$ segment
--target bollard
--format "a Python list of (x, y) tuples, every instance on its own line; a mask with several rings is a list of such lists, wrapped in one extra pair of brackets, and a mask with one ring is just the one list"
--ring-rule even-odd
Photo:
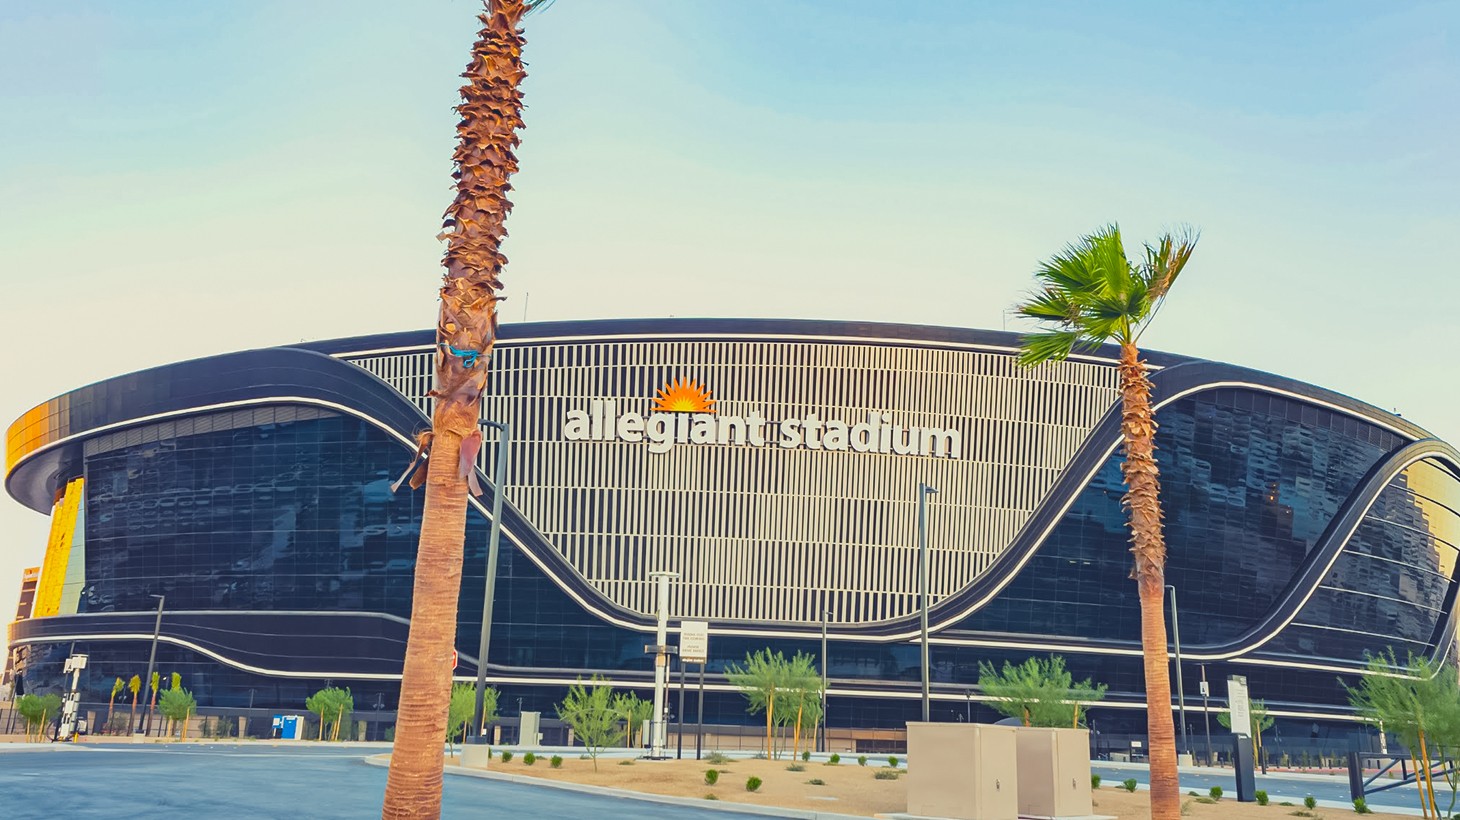
[(1233, 759), (1236, 782), (1236, 792), (1238, 802), (1255, 802), (1255, 785), (1254, 760), (1251, 739), (1245, 735), (1233, 735)]

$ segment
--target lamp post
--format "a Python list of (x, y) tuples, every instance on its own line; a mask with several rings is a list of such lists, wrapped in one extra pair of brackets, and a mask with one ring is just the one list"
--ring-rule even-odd
[[(158, 598), (158, 603), (154, 630), (146, 675), (144, 682), (146, 688), (144, 692), (144, 703), (150, 702), (153, 687), (152, 680), (155, 664), (156, 649), (160, 634), (160, 626), (165, 599), (165, 595), (152, 594), (148, 597)], [(141, 734), (146, 735), (150, 728), (151, 709), (145, 710)]]
[(1178, 612), (1177, 605), (1176, 588), (1169, 584), (1164, 586), (1170, 593), (1171, 601), (1172, 621), (1177, 677), (1178, 699), (1178, 708), (1181, 724), (1181, 734), (1182, 746), (1188, 754), (1190, 750), (1187, 734), (1184, 695), (1184, 677), (1182, 669)]
[(821, 704), (822, 708), (819, 751), (825, 754), (826, 750), (827, 698), (828, 678), (827, 630), (830, 611), (824, 608), (821, 612), (821, 653), (820, 657), (821, 675)]
[(1206, 675), (1206, 664), (1200, 664), (1202, 678), (1200, 686), (1203, 702), (1206, 741), (1206, 747), (1207, 767), (1214, 766), (1210, 730), (1209, 687)]
[(937, 493), (936, 489), (925, 483), (918, 483), (918, 523), (919, 565), (921, 648), (922, 702), (922, 722), (930, 722), (930, 688), (928, 606), (929, 572), (927, 550), (927, 499), (929, 495)]
[(471, 742), (478, 744), (486, 743), (484, 728), (484, 700), (486, 675), (491, 633), (499, 546), (501, 513), (506, 480), (507, 458), (510, 441), (510, 424), (483, 420), (478, 424), (498, 431), (496, 467), (493, 482), (493, 499), (487, 560), (485, 569), (484, 596), (479, 644), (473, 721), (474, 735)]
[(971, 708), (972, 690), (970, 689), (965, 691), (966, 703), (966, 722), (972, 724), (971, 713)]
[(679, 573), (659, 571), (650, 573), (650, 579), (657, 585), (658, 603), (656, 642), (653, 648), (655, 657), (654, 676), (654, 710), (651, 725), (651, 759), (664, 759), (667, 740), (665, 717), (665, 704), (668, 666), (667, 628), (669, 588), (670, 580), (679, 578)]

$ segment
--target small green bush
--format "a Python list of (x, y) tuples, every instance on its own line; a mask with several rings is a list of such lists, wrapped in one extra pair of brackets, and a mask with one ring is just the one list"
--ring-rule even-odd
[(514, 754), (512, 751), (504, 750), (501, 754), (501, 759), (503, 763), (510, 762), (513, 758)]
[(553, 755), (550, 759), (550, 766), (555, 769), (561, 768), (564, 759), (558, 755)]
[(704, 775), (704, 780), (707, 785), (714, 786), (717, 782), (719, 778), (719, 771), (712, 769), (708, 769)]
[(718, 796), (713, 793), (707, 793), (703, 799), (710, 800), (719, 800)]
[(899, 758), (896, 756), (889, 756), (887, 759), (887, 765), (893, 768), (897, 768), (899, 765)]
[(1091, 774), (1091, 784), (1092, 790), (1098, 790), (1102, 779), (1100, 775), (1096, 774)]
[(1269, 796), (1265, 790), (1258, 790), (1254, 792), (1255, 801), (1261, 806), (1265, 806), (1269, 804)]
[(394, 727), (389, 727), (384, 730), (383, 735), (384, 742), (393, 742), (395, 737), (395, 731)]
[(1203, 796), (1199, 796), (1194, 798), (1194, 802), (1204, 804), (1214, 804), (1219, 801), (1210, 797)]
[(762, 784), (762, 780), (758, 777), (752, 776), (747, 779), (745, 787), (746, 791), (751, 792), (758, 791)]
[(804, 762), (809, 762), (811, 755), (810, 751), (806, 750), (801, 753), (801, 760)]
[(1196, 797), (1200, 795), (1196, 790), (1191, 790), (1187, 792), (1188, 796)]
[(1129, 792), (1133, 793), (1136, 790), (1137, 782), (1134, 778), (1130, 778), (1123, 781), (1122, 786), (1124, 788)]
[(866, 755), (860, 755), (857, 759), (858, 765), (864, 767), (867, 765), (868, 759)]
[(827, 762), (828, 765), (839, 765), (841, 759), (838, 753), (832, 753), (829, 758)]
[(537, 757), (533, 752), (527, 752), (523, 757), (523, 763), (526, 765), (531, 766), (535, 764)]
[(874, 771), (874, 779), (883, 780), (894, 780), (898, 779), (900, 775), (900, 771), (891, 769), (883, 768)]
[(1303, 805), (1310, 810), (1316, 808), (1316, 798), (1311, 795), (1304, 797)]
[(1359, 798), (1355, 798), (1353, 802), (1355, 812), (1358, 814), (1370, 814), (1374, 812), (1367, 806), (1366, 799), (1361, 797)]
[(819, 786), (825, 785), (824, 781), (818, 778), (814, 778), (807, 781), (806, 782), (808, 785)]
[(624, 766), (629, 766), (634, 765), (634, 761), (631, 759), (626, 759), (622, 761), (617, 765)]
[(1209, 791), (1209, 796), (1215, 801), (1219, 801), (1223, 795), (1223, 790), (1221, 786), (1212, 786)]
[(716, 751), (711, 753), (705, 758), (706, 762), (713, 764), (720, 765), (728, 764), (732, 762), (731, 758), (720, 752)]
[(796, 763), (792, 763), (786, 767), (787, 771), (797, 772), (801, 772), (805, 771), (805, 766), (801, 764)]

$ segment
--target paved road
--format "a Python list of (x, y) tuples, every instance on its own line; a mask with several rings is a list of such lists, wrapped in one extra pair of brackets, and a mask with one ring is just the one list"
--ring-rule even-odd
[[(1313, 795), (1318, 801), (1334, 806), (1351, 807), (1346, 776), (1335, 776), (1292, 774), (1257, 774), (1255, 788), (1267, 791), (1274, 803), (1284, 800), (1300, 802), (1304, 796)], [(1221, 786), (1228, 797), (1235, 796), (1235, 778), (1231, 770), (1210, 770), (1212, 773), (1181, 771), (1179, 777), (1182, 793), (1193, 790), (1205, 795), (1212, 786)], [(1132, 777), (1142, 784), (1148, 784), (1148, 769), (1142, 764), (1113, 765), (1094, 761), (1091, 772), (1102, 776), (1103, 785), (1117, 784)], [(1373, 808), (1418, 810), (1418, 798), (1413, 785), (1388, 790), (1371, 796), (1367, 802)], [(1448, 804), (1448, 790), (1440, 804)]]
[[(328, 820), (378, 817), (387, 769), (366, 765), (362, 757), (378, 750), (306, 749), (259, 744), (228, 745), (174, 749), (151, 746), (68, 746), (0, 753), (0, 817), (10, 820), (25, 818), (104, 818), (108, 820), (225, 817), (234, 820), (305, 818)], [(494, 816), (526, 820), (584, 820), (612, 817), (629, 817), (659, 820), (746, 820), (757, 816), (601, 797), (473, 778), (448, 777), (444, 787), (443, 818), (484, 817), (479, 807), (492, 807)]]

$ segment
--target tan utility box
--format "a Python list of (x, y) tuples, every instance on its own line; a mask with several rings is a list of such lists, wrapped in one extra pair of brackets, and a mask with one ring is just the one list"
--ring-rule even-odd
[(1020, 816), (1040, 818), (1069, 818), (1090, 816), (1093, 812), (1088, 730), (1078, 729), (1017, 727), (1018, 785), (1018, 808)]
[(909, 722), (907, 726), (909, 766), (907, 778), (907, 813), (915, 816), (972, 820), (1017, 820), (1019, 815), (1018, 746), (1015, 727), (978, 724)]

